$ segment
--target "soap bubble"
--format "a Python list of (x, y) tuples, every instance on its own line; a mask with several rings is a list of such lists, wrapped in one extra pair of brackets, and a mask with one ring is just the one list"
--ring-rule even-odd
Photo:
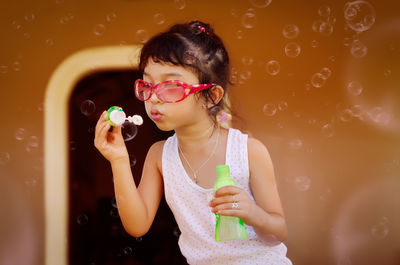
[(263, 106), (263, 113), (268, 116), (274, 116), (276, 114), (277, 110), (276, 106), (275, 105), (271, 103), (268, 103)]
[(136, 38), (137, 42), (138, 42), (142, 44), (143, 44), (149, 39), (149, 35), (147, 30), (144, 29), (140, 29), (136, 31)]
[(327, 67), (323, 67), (320, 72), (322, 76), (324, 79), (328, 79), (331, 75), (331, 70)]
[(37, 136), (31, 136), (27, 139), (27, 143), (26, 148), (27, 152), (31, 152), (37, 148), (38, 148), (39, 144), (39, 140)]
[(358, 40), (354, 40), (352, 44), (350, 49), (351, 55), (355, 58), (360, 58), (364, 57), (367, 53), (367, 47), (365, 44)]
[(137, 134), (138, 130), (136, 125), (130, 122), (127, 122), (123, 123), (121, 127), (122, 127), (122, 134), (124, 141), (129, 141), (133, 139)]
[(303, 143), (301, 139), (295, 138), (297, 139), (294, 139), (290, 140), (289, 145), (290, 149), (296, 150), (300, 149), (303, 145)]
[(353, 117), (354, 116), (351, 110), (352, 109), (345, 109), (341, 111), (340, 110), (339, 116), (340, 120), (344, 122), (346, 122), (350, 121)]
[(300, 45), (294, 42), (289, 42), (291, 43), (287, 43), (285, 47), (285, 54), (289, 57), (293, 58), (297, 57), (300, 53), (301, 52), (301, 48)]
[(129, 247), (125, 247), (123, 251), (125, 255), (129, 255), (128, 256), (133, 254), (133, 249), (132, 248), (128, 246)]
[(74, 141), (70, 141), (70, 149), (71, 151), (75, 151), (77, 148), (77, 143)]
[(136, 242), (142, 242), (143, 240), (143, 238), (142, 237), (138, 237), (134, 239), (136, 239)]
[(104, 34), (106, 30), (106, 29), (105, 25), (101, 24), (96, 24), (98, 25), (95, 25), (93, 29), (93, 33), (98, 36), (100, 36)]
[(392, 73), (391, 69), (386, 69), (385, 68), (384, 73), (385, 78), (388, 78)]
[(19, 30), (23, 27), (19, 24), (20, 23), (15, 20), (13, 20), (11, 24), (12, 24), (12, 26), (15, 30)]
[(179, 10), (181, 10), (185, 8), (186, 6), (186, 0), (174, 0), (174, 7)]
[(273, 0), (250, 0), (250, 2), (254, 7), (259, 8), (264, 8), (270, 5), (272, 1)]
[(84, 116), (89, 116), (93, 114), (95, 112), (96, 108), (95, 103), (91, 100), (85, 100), (81, 103), (80, 108), (80, 110), (82, 114), (86, 115)]
[(0, 67), (0, 73), (5, 74), (8, 72), (8, 66), (4, 65), (3, 65), (1, 66)]
[(77, 219), (77, 223), (80, 225), (84, 225), (88, 224), (89, 220), (89, 218), (86, 214), (82, 214), (78, 216)]
[(356, 0), (358, 1), (349, 2), (345, 4), (344, 9), (344, 17), (346, 21), (348, 27), (357, 32), (362, 32), (367, 30), (371, 28), (375, 22), (375, 18), (376, 16), (374, 7), (368, 2), (361, 0)]
[(334, 130), (332, 124), (328, 123), (324, 125), (323, 124), (322, 130), (322, 134), (326, 137), (333, 137), (334, 135)]
[(7, 152), (0, 152), (0, 165), (4, 165), (8, 163), (10, 159), (10, 154)]
[(311, 83), (314, 87), (318, 88), (322, 87), (325, 83), (326, 78), (325, 78), (323, 74), (319, 73), (316, 73), (312, 75), (311, 79)]
[(249, 29), (254, 28), (257, 22), (257, 18), (255, 13), (256, 12), (251, 9), (249, 9), (242, 17), (242, 24), (245, 28)]
[(379, 240), (384, 238), (388, 235), (389, 231), (389, 229), (386, 221), (382, 221), (372, 226), (371, 230), (371, 234), (375, 239), (379, 239)]
[(287, 109), (288, 105), (289, 104), (285, 101), (281, 101), (278, 105), (278, 109), (281, 111), (283, 111)]
[(347, 90), (350, 94), (354, 96), (358, 96), (362, 93), (363, 89), (363, 88), (362, 84), (356, 81), (350, 81), (347, 85)]
[(25, 15), (24, 19), (28, 22), (31, 22), (35, 20), (35, 14), (31, 13), (32, 14)]
[(275, 60), (270, 60), (272, 61), (267, 62), (265, 67), (268, 74), (273, 75), (277, 75), (280, 71), (280, 64), (279, 62)]
[(155, 23), (159, 25), (164, 24), (166, 19), (164, 14), (160, 13), (156, 13), (155, 15), (154, 13), (153, 19)]
[(113, 12), (106, 15), (106, 20), (107, 22), (111, 22), (115, 21), (117, 16), (116, 13)]
[(237, 30), (236, 34), (236, 38), (238, 39), (242, 39), (243, 38), (243, 34), (244, 34), (242, 30)]
[(312, 40), (311, 43), (311, 47), (313, 48), (317, 48), (318, 46), (318, 41), (316, 40)]
[(29, 39), (31, 38), (31, 34), (27, 32), (26, 32), (23, 34), (24, 38)]
[(287, 24), (283, 29), (282, 33), (284, 37), (288, 39), (292, 39), (296, 38), (299, 34), (299, 27), (297, 25), (293, 24)]
[(244, 65), (248, 66), (252, 64), (253, 64), (254, 60), (251, 56), (243, 56), (241, 60)]
[(74, 15), (71, 13), (69, 13), (60, 18), (59, 22), (62, 24), (66, 24), (70, 22), (70, 21), (74, 19)]
[(331, 13), (331, 7), (327, 5), (322, 5), (318, 10), (318, 12), (319, 16), (324, 17), (328, 17)]
[(114, 218), (119, 218), (119, 213), (117, 209), (113, 208), (112, 208), (109, 213), (110, 213), (110, 216)]
[(309, 189), (311, 185), (311, 181), (309, 177), (305, 176), (299, 176), (295, 178), (294, 183), (297, 190), (301, 191), (305, 191)]
[(360, 117), (361, 115), (362, 109), (361, 105), (356, 104), (356, 105), (351, 106), (350, 109), (354, 117)]
[(320, 28), (323, 23), (327, 23), (320, 19), (317, 20), (313, 21), (312, 26), (312, 30), (315, 32), (320, 33)]
[(54, 45), (54, 40), (50, 38), (48, 39), (46, 39), (45, 43), (47, 44), (45, 45), (52, 46)]
[(319, 31), (322, 35), (329, 36), (332, 34), (334, 29), (332, 24), (327, 22), (322, 22), (319, 27)]
[(15, 61), (12, 66), (15, 72), (16, 71), (17, 72), (21, 70), (22, 66), (20, 62), (19, 61)]
[(23, 140), (25, 137), (25, 129), (23, 128), (18, 128), (16, 132), (16, 139), (19, 141)]

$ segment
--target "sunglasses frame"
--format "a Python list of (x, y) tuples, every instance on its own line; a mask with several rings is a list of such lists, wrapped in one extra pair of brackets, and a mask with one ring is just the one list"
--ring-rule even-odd
[[(135, 82), (134, 86), (135, 92), (135, 96), (140, 100), (144, 102), (150, 99), (155, 91), (157, 98), (163, 102), (168, 103), (174, 103), (179, 102), (183, 100), (191, 94), (198, 92), (211, 87), (215, 86), (217, 85), (213, 83), (205, 84), (196, 84), (190, 85), (184, 82), (177, 80), (168, 80), (157, 84), (153, 86), (148, 82), (145, 81), (141, 79), (137, 79)], [(169, 83), (174, 83), (179, 85), (182, 86), (183, 90), (183, 97), (180, 99), (176, 101), (167, 101), (163, 100), (157, 90), (160, 85), (166, 84)], [(150, 88), (150, 93), (147, 99), (142, 99), (137, 95), (139, 95), (138, 86), (140, 83), (144, 83), (144, 84), (149, 86)]]

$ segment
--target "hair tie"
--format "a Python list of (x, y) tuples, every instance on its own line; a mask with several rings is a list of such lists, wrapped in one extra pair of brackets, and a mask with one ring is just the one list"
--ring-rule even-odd
[(209, 33), (205, 31), (207, 30), (203, 27), (199, 25), (196, 27), (199, 29), (208, 35), (209, 35)]

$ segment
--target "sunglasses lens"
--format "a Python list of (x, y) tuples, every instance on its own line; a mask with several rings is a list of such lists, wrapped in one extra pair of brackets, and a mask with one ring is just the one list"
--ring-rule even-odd
[(184, 91), (185, 93), (183, 86), (178, 83), (172, 82), (168, 83), (164, 83), (160, 84), (157, 90), (157, 95), (165, 102), (175, 102), (181, 100), (184, 96)]
[(137, 98), (143, 101), (147, 100), (150, 96), (151, 92), (151, 86), (148, 84), (142, 81), (137, 81), (135, 87), (135, 94)]

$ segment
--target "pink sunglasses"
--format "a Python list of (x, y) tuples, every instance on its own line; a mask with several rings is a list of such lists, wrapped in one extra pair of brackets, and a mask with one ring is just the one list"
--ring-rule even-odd
[(217, 84), (198, 84), (190, 85), (178, 80), (170, 80), (162, 82), (153, 86), (149, 83), (141, 79), (137, 79), (134, 86), (135, 88), (135, 94), (138, 99), (142, 101), (146, 101), (150, 99), (154, 91), (159, 100), (166, 103), (172, 103), (179, 102), (185, 99), (189, 95), (214, 86)]

